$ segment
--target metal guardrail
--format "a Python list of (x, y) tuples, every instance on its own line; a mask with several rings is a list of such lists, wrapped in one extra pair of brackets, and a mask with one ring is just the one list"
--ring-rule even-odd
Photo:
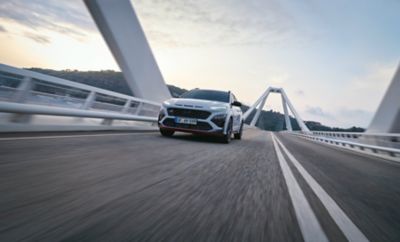
[[(400, 140), (400, 134), (377, 134), (345, 132), (325, 132), (315, 131), (310, 133), (292, 132), (287, 132), (293, 135), (310, 140), (324, 143), (364, 153), (368, 153), (374, 155), (391, 159), (391, 160), (400, 161), (400, 149), (392, 147), (391, 146), (398, 145), (398, 141)], [(374, 145), (365, 143), (365, 139), (367, 141), (381, 140), (383, 138), (385, 139), (389, 137), (394, 139), (390, 146)], [(356, 139), (361, 142), (353, 142)], [(353, 140), (348, 140), (352, 137)]]
[(372, 137), (388, 137), (392, 138), (393, 142), (400, 142), (400, 133), (375, 133), (355, 132), (341, 132), (323, 131), (310, 131), (315, 135), (332, 137), (347, 138)]
[(104, 119), (109, 121), (116, 120), (126, 120), (152, 122), (156, 122), (158, 113), (160, 109), (159, 103), (118, 93), (103, 89), (35, 72), (0, 64), (0, 112), (15, 114), (38, 115), (47, 115), (73, 117), (94, 118)]
[(338, 139), (343, 140), (347, 140), (361, 143), (379, 146), (395, 148), (400, 149), (400, 133), (376, 133), (354, 132), (342, 132), (320, 131), (312, 131), (311, 133), (314, 135), (324, 137)]
[(100, 111), (85, 110), (66, 108), (55, 107), (39, 105), (25, 104), (14, 103), (0, 102), (0, 112), (16, 113), (38, 115), (43, 115), (64, 116), (73, 117), (96, 118), (112, 120), (115, 119), (120, 120), (141, 121), (152, 122), (157, 122), (157, 117), (140, 116), (136, 115), (128, 114), (116, 113)]

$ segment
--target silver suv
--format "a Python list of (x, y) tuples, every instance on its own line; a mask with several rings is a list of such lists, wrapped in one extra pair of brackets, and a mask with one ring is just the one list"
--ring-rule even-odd
[(160, 131), (163, 136), (171, 136), (177, 131), (209, 135), (220, 136), (225, 143), (229, 143), (233, 134), (236, 139), (241, 139), (243, 130), (243, 116), (241, 108), (242, 105), (231, 92), (199, 89), (194, 89), (185, 93), (179, 98), (173, 98), (163, 102), (162, 107), (159, 114), (158, 121)]

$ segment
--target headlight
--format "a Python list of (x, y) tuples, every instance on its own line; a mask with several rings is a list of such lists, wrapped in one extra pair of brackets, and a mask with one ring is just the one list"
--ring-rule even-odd
[(227, 109), (227, 107), (223, 106), (216, 106), (214, 107), (210, 107), (211, 110), (216, 111), (226, 111)]
[(171, 103), (168, 99), (166, 102), (165, 100), (162, 104), (163, 107), (167, 107), (167, 106), (171, 105)]
[(227, 115), (225, 114), (219, 114), (215, 116), (214, 116), (211, 121), (219, 127), (222, 127), (220, 128), (224, 127), (225, 121)]

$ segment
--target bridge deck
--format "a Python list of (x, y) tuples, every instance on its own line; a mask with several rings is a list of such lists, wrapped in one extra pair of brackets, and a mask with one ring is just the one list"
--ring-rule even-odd
[[(75, 240), (112, 241), (303, 241), (303, 236), (274, 147), (271, 133), (248, 129), (242, 141), (234, 141), (228, 145), (216, 143), (210, 139), (181, 134), (171, 138), (165, 138), (155, 133), (103, 133), (83, 135), (74, 134), (48, 137), (12, 137), (0, 139), (0, 241), (34, 240), (41, 241)], [(279, 133), (278, 138), (364, 234), (370, 241), (400, 241), (400, 165), (307, 141)], [(332, 219), (327, 210), (292, 163), (287, 162), (329, 240), (345, 241), (345, 235)]]

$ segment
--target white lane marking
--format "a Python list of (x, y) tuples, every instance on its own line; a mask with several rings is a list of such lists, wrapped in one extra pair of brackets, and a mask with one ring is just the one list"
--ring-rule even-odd
[(282, 172), (288, 189), (292, 204), (294, 208), (297, 220), (299, 224), (302, 235), (303, 235), (304, 241), (308, 242), (310, 241), (323, 242), (328, 240), (313, 211), (298, 183), (293, 174), (282, 153), (277, 143), (273, 134), (271, 132), (272, 139)]
[(362, 233), (359, 229), (336, 203), (328, 194), (317, 182), (303, 167), (299, 162), (288, 150), (276, 136), (276, 141), (280, 144), (284, 152), (285, 152), (292, 163), (297, 169), (302, 176), (325, 207), (332, 218), (341, 230), (345, 236), (349, 241), (358, 241), (356, 242), (368, 241), (367, 237)]
[(23, 140), (29, 140), (48, 139), (69, 138), (91, 137), (113, 136), (136, 135), (138, 132), (135, 133), (124, 133), (96, 134), (78, 135), (72, 135), (54, 136), (45, 136), (27, 137), (16, 137), (4, 138), (0, 138), (0, 141), (4, 141)]

